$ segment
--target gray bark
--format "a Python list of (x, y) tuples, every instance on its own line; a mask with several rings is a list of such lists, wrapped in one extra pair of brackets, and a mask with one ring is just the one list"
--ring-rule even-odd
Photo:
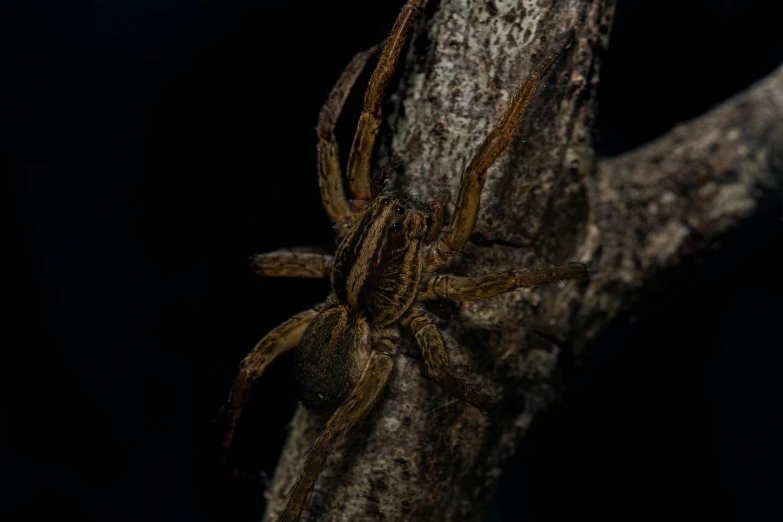
[[(783, 173), (783, 70), (713, 111), (632, 153), (598, 162), (590, 146), (600, 52), (606, 47), (613, 10), (613, 1), (545, 0), (534, 2), (442, 0), (423, 8), (385, 134), (385, 151), (401, 158), (404, 166), (394, 183), (425, 197), (447, 187), (455, 196), (461, 171), (493, 125), (517, 83), (564, 30), (576, 29), (576, 43), (549, 78), (506, 153), (490, 171), (476, 232), (484, 239), (467, 247), (451, 269), (458, 274), (472, 274), (581, 259), (591, 265), (589, 280), (524, 290), (473, 303), (436, 302), (429, 308), (444, 321), (442, 328), (450, 344), (453, 367), (460, 376), (506, 397), (503, 412), (491, 418), (449, 397), (427, 378), (421, 356), (407, 339), (402, 344), (388, 389), (371, 415), (332, 453), (303, 513), (302, 520), (479, 520), (505, 465), (533, 419), (557, 394), (557, 362), (564, 348), (582, 352), (620, 311), (630, 308), (643, 291), (685, 260), (707, 253), (730, 230), (739, 226), (768, 202), (780, 197)], [(323, 422), (300, 407), (291, 423), (291, 433), (267, 496), (270, 521), (279, 511)]]

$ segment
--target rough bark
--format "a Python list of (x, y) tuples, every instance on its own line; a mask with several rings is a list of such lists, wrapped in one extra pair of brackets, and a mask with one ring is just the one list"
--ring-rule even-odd
[[(613, 9), (611, 0), (588, 2), (573, 0), (524, 2), (444, 0), (429, 2), (422, 13), (386, 133), (386, 150), (402, 159), (404, 167), (394, 182), (425, 197), (445, 187), (455, 192), (462, 168), (490, 129), (517, 83), (559, 34), (573, 26), (577, 42), (550, 77), (508, 151), (490, 171), (474, 239), (451, 269), (457, 274), (474, 274), (547, 262), (586, 261), (592, 266), (589, 281), (524, 290), (474, 303), (435, 303), (429, 308), (445, 321), (441, 327), (450, 343), (452, 364), (461, 376), (504, 395), (505, 409), (491, 419), (446, 395), (426, 377), (420, 353), (404, 340), (388, 389), (373, 413), (334, 451), (305, 508), (302, 520), (479, 520), (500, 475), (535, 414), (550, 403), (557, 393), (557, 362), (564, 349), (580, 351), (661, 275), (713, 247), (726, 232), (752, 216), (765, 202), (780, 195), (783, 166), (783, 74), (781, 70), (746, 93), (635, 152), (598, 163), (590, 142), (600, 51), (606, 47)], [(323, 421), (299, 408), (291, 424), (292, 430), (267, 496), (269, 516), (277, 514)]]

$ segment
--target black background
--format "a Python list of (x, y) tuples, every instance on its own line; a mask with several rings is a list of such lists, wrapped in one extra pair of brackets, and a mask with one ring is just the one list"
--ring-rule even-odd
[[(284, 246), (332, 244), (332, 232), (320, 204), (315, 175), (315, 126), (318, 109), (350, 55), (385, 38), (402, 2), (271, 3), (243, 1), (149, 0), (101, 2), (47, 2), (28, 0), (2, 4), (2, 150), (6, 164), (3, 190), (6, 231), (5, 340), (1, 367), (0, 518), (7, 520), (79, 519), (100, 521), (151, 520), (250, 521), (263, 504), (260, 481), (230, 481), (216, 463), (222, 427), (220, 409), (238, 363), (258, 338), (289, 316), (324, 299), (326, 282), (255, 279), (246, 268), (247, 255)], [(782, 211), (779, 206), (734, 234), (723, 251), (673, 276), (667, 291), (651, 294), (633, 315), (619, 318), (578, 370), (565, 368), (567, 389), (562, 402), (539, 419), (506, 472), (486, 520), (564, 520), (592, 516), (622, 521), (647, 517), (762, 521), (783, 520), (783, 335)], [(621, 1), (602, 74), (597, 148), (604, 155), (618, 154), (666, 132), (674, 123), (694, 117), (769, 72), (783, 59), (783, 40), (772, 0)], [(237, 442), (237, 456), (249, 470), (272, 473), (296, 402), (291, 357), (284, 357), (257, 385)], [(361, 96), (355, 96), (338, 127), (343, 145), (350, 140)]]

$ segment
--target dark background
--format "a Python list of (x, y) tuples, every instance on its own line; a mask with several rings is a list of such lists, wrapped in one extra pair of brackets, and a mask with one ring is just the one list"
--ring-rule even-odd
[[(6, 223), (4, 347), (0, 371), (0, 520), (76, 519), (94, 521), (250, 521), (263, 506), (260, 481), (231, 481), (216, 463), (222, 430), (220, 409), (239, 361), (260, 337), (285, 318), (324, 299), (327, 282), (255, 279), (246, 268), (247, 255), (284, 246), (332, 244), (331, 228), (320, 205), (315, 173), (315, 122), (320, 105), (351, 54), (386, 37), (402, 1), (292, 3), (178, 0), (83, 2), (18, 1), (2, 3), (2, 95), (3, 208)], [(783, 520), (783, 334), (783, 231), (780, 206), (734, 234), (723, 251), (673, 276), (667, 290), (649, 295), (632, 315), (619, 318), (578, 370), (565, 368), (567, 390), (560, 404), (540, 417), (506, 473), (486, 520), (567, 520), (591, 516), (614, 520), (655, 517), (752, 521)], [(604, 155), (618, 154), (653, 138), (751, 84), (783, 61), (783, 40), (773, 0), (621, 1), (602, 73), (597, 149)], [(284, 357), (257, 385), (237, 442), (237, 459), (250, 471), (273, 472), (296, 401), (291, 357)], [(356, 95), (338, 129), (343, 143), (350, 140), (361, 97)]]

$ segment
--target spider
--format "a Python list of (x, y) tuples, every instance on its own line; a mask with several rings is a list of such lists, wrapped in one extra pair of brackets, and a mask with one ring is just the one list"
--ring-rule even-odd
[(567, 45), (547, 54), (516, 90), (506, 110), (462, 174), (457, 202), (445, 228), (448, 192), (440, 192), (428, 205), (405, 193), (383, 189), (388, 167), (371, 176), (371, 158), (381, 119), (381, 103), (421, 1), (409, 0), (401, 11), (371, 77), (347, 165), (347, 192), (344, 182), (333, 128), (350, 90), (376, 48), (357, 54), (345, 69), (320, 112), (317, 129), (319, 182), (324, 208), (333, 222), (339, 245), (334, 256), (278, 251), (251, 257), (251, 267), (258, 275), (277, 277), (331, 278), (332, 292), (324, 303), (290, 318), (265, 336), (243, 360), (227, 401), (227, 429), (223, 445), (224, 459), (231, 447), (237, 423), (253, 383), (276, 357), (296, 347), (296, 372), (300, 400), (308, 410), (331, 415), (309, 453), (298, 481), (293, 486), (279, 520), (297, 521), (308, 493), (322, 470), (331, 448), (372, 409), (390, 378), (401, 326), (411, 331), (423, 355), (427, 372), (446, 392), (488, 414), (498, 409), (501, 399), (464, 382), (450, 372), (448, 351), (443, 337), (423, 305), (425, 301), (437, 298), (465, 301), (483, 299), (523, 287), (587, 276), (584, 263), (546, 265), (473, 277), (459, 277), (438, 271), (465, 246), (477, 220), (481, 192), (488, 170), (507, 145), (541, 81)]

